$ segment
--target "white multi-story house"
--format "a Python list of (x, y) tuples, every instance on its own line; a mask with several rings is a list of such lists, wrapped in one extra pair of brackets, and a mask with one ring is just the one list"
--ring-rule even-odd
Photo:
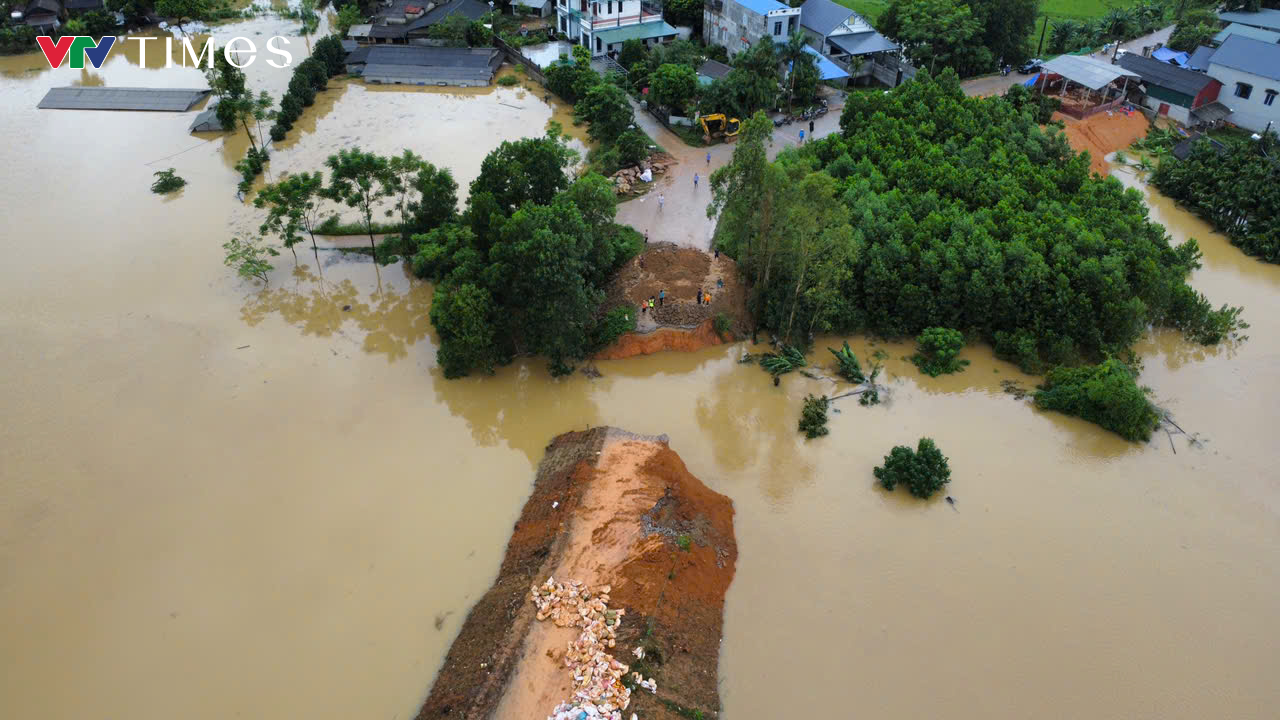
[(678, 35), (677, 30), (663, 20), (661, 0), (556, 0), (557, 28), (572, 42), (588, 47), (593, 57), (604, 55), (616, 56), (626, 40), (637, 39), (648, 45), (670, 41)]
[(1228, 122), (1260, 133), (1270, 126), (1272, 130), (1280, 129), (1280, 45), (1274, 44), (1233, 33), (1209, 58), (1207, 74), (1223, 84), (1218, 100), (1231, 109)]

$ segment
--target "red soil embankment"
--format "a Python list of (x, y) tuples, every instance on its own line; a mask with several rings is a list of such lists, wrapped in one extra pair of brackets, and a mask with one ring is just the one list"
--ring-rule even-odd
[(611, 345), (595, 355), (594, 360), (615, 360), (667, 351), (691, 352), (715, 345), (723, 344), (725, 340), (714, 331), (713, 320), (708, 319), (692, 330), (676, 328), (662, 327), (648, 333), (626, 333)]
[[(577, 688), (566, 666), (568, 644), (579, 635), (576, 629), (538, 621), (530, 590), (553, 576), (557, 582), (577, 580), (593, 588), (611, 585), (609, 608), (626, 611), (609, 654), (643, 676), (657, 681), (657, 693), (634, 687), (624, 717), (635, 713), (643, 720), (675, 720), (682, 717), (717, 717), (719, 708), (717, 664), (722, 630), (724, 597), (733, 576), (737, 553), (731, 501), (693, 478), (664, 437), (639, 436), (613, 428), (566, 433), (553, 440), (538, 471), (531, 497), (515, 526), (498, 579), (470, 612), (418, 717), (474, 720), (547, 717), (559, 703), (570, 700)], [(643, 648), (643, 659), (636, 659), (635, 648)]]
[(1064, 134), (1072, 148), (1078, 151), (1089, 151), (1091, 158), (1090, 167), (1092, 171), (1106, 177), (1109, 173), (1109, 165), (1104, 158), (1109, 154), (1126, 148), (1135, 141), (1146, 136), (1149, 126), (1147, 119), (1141, 112), (1136, 111), (1131, 114), (1120, 112), (1096, 114), (1081, 121), (1058, 113), (1053, 114), (1052, 120), (1060, 120), (1065, 124)]

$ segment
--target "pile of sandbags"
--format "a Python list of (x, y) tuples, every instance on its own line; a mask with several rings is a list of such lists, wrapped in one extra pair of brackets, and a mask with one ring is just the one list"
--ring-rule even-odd
[[(622, 711), (629, 707), (631, 691), (621, 683), (630, 668), (605, 651), (616, 646), (616, 632), (626, 610), (609, 610), (608, 605), (610, 586), (604, 585), (592, 591), (576, 580), (557, 584), (552, 577), (541, 586), (531, 586), (531, 598), (538, 610), (536, 618), (540, 621), (549, 619), (559, 627), (581, 627), (580, 637), (569, 643), (565, 655), (565, 665), (573, 674), (575, 685), (573, 697), (555, 708), (547, 720), (622, 720)], [(640, 673), (633, 671), (632, 676), (638, 685), (656, 693), (656, 681), (651, 678), (646, 681)]]

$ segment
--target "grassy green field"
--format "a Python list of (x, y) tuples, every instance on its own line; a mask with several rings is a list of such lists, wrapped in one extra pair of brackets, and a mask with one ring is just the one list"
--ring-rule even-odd
[[(1117, 7), (1126, 4), (1115, 0), (1041, 0), (1040, 15), (1055, 18), (1089, 19), (1102, 16), (1112, 7)], [(888, 0), (835, 0), (839, 3), (862, 15), (874, 23), (880, 14), (888, 5)]]

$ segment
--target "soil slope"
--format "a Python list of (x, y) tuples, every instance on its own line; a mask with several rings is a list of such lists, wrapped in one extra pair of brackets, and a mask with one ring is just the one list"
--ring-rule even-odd
[[(638, 313), (637, 332), (627, 334), (597, 355), (595, 359), (617, 359), (669, 350), (692, 351), (725, 342), (712, 328), (712, 319), (721, 312), (731, 319), (733, 333), (747, 332), (746, 291), (733, 260), (726, 256), (666, 243), (653, 243), (616, 273), (607, 290), (606, 308), (627, 305)], [(641, 310), (650, 297), (657, 297), (660, 291), (666, 291), (665, 301), (651, 312)], [(711, 305), (699, 304), (695, 299), (700, 291), (711, 293)]]
[(1149, 126), (1146, 116), (1138, 110), (1128, 115), (1122, 112), (1100, 113), (1080, 121), (1060, 113), (1053, 114), (1053, 120), (1061, 120), (1065, 126), (1063, 131), (1071, 147), (1077, 151), (1089, 151), (1091, 158), (1091, 170), (1105, 178), (1109, 173), (1109, 166), (1105, 159), (1106, 155), (1129, 147), (1133, 142), (1146, 136)]
[[(566, 648), (579, 631), (536, 620), (530, 589), (552, 577), (558, 582), (576, 580), (591, 586), (612, 585), (610, 608), (626, 611), (611, 654), (657, 684), (657, 694), (636, 687), (624, 717), (635, 713), (643, 720), (719, 716), (718, 667), (724, 595), (733, 577), (737, 553), (731, 500), (709, 489), (689, 473), (664, 436), (640, 436), (609, 427), (559, 435), (548, 447), (528, 502), (515, 526), (498, 579), (474, 607), (459, 634), (418, 717), (478, 720), (493, 718), (542, 718), (573, 695), (573, 680), (564, 663)], [(632, 653), (637, 646), (645, 648), (642, 661)]]

